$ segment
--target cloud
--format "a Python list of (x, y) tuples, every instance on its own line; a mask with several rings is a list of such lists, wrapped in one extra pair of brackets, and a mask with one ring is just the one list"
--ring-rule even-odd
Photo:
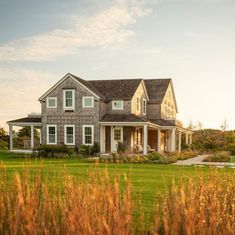
[(20, 118), (25, 116), (31, 112), (40, 112), (40, 104), (37, 100), (44, 92), (50, 88), (50, 85), (58, 79), (53, 75), (49, 73), (31, 69), (26, 69), (15, 67), (0, 67), (0, 78), (1, 84), (0, 91), (0, 105), (1, 109), (0, 114), (0, 126), (6, 126), (6, 122), (10, 119)]
[(73, 17), (71, 24), (67, 29), (57, 29), (34, 36), (20, 39), (15, 41), (3, 44), (0, 44), (0, 61), (8, 62), (11, 61), (48, 61), (57, 59), (59, 57), (76, 53), (79, 48), (86, 47), (106, 46), (111, 44), (124, 42), (134, 36), (134, 32), (127, 27), (134, 24), (135, 24), (138, 18), (147, 14), (149, 14), (150, 10), (146, 8), (144, 4), (138, 1), (118, 1), (116, 4), (105, 9), (95, 15), (86, 17)]

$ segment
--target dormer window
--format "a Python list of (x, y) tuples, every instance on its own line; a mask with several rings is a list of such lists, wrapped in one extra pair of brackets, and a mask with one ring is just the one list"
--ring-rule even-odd
[(123, 109), (123, 100), (113, 100), (112, 103), (112, 109), (114, 110), (118, 110)]
[(63, 98), (64, 110), (74, 110), (75, 108), (75, 90), (73, 89), (65, 89), (67, 90), (63, 90)]

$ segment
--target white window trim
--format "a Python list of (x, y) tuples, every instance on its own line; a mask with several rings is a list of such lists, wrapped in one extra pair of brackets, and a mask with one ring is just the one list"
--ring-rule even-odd
[[(136, 111), (139, 112), (141, 111), (141, 103), (140, 96), (136, 96)], [(137, 101), (139, 98), (139, 109), (138, 106), (138, 102)]]
[[(92, 96), (83, 96), (82, 99), (83, 108), (94, 108), (94, 97)], [(88, 99), (86, 98), (91, 99), (92, 99), (92, 103), (91, 106), (85, 106), (85, 99)]]
[[(75, 90), (73, 89), (64, 89), (63, 92), (63, 104), (64, 110), (74, 110), (75, 108)], [(66, 95), (65, 97), (66, 91), (72, 91), (72, 104), (74, 104), (70, 107), (66, 107)]]
[[(75, 125), (64, 125), (64, 144), (67, 145), (75, 145)], [(72, 127), (73, 129), (73, 143), (67, 143), (67, 127)]]
[[(123, 110), (124, 103), (123, 100), (112, 100), (112, 109), (115, 110)], [(118, 102), (116, 101), (121, 101), (122, 105), (121, 104), (121, 108), (118, 108), (114, 106), (114, 102)]]
[[(56, 145), (57, 143), (57, 125), (47, 125), (47, 144), (50, 145)], [(50, 143), (49, 140), (49, 127), (55, 127), (55, 143)]]
[[(146, 115), (147, 104), (146, 99), (142, 99), (144, 100), (141, 102), (143, 102), (142, 106), (143, 110), (143, 114)], [(145, 102), (145, 106), (144, 104)]]
[[(83, 139), (82, 142), (83, 140), (83, 145), (94, 145), (94, 125), (83, 125)], [(85, 141), (85, 128), (87, 127), (91, 127), (92, 133), (92, 143), (90, 144), (86, 144)]]
[[(47, 109), (48, 108), (52, 109), (57, 108), (57, 97), (47, 97), (46, 101), (47, 105)], [(49, 104), (49, 100), (55, 100), (55, 106), (54, 107), (50, 107)]]

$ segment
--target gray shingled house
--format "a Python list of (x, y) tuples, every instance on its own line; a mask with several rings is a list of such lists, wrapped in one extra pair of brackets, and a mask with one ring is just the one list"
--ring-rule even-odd
[(100, 149), (101, 153), (109, 153), (117, 151), (118, 142), (122, 142), (127, 148), (128, 152), (141, 151), (145, 154), (150, 150), (154, 149), (159, 152), (168, 151), (181, 151), (182, 138), (186, 144), (192, 144), (192, 132), (184, 128), (176, 119), (176, 115), (178, 111), (173, 84), (171, 79), (145, 79), (111, 80), (84, 80), (78, 77), (68, 73), (44, 94), (39, 99), (41, 106), (41, 115), (32, 114), (27, 117), (8, 122), (10, 137), (10, 151), (20, 151), (15, 149), (14, 150), (12, 132), (14, 126), (31, 126), (31, 150), (34, 146), (34, 128), (40, 129), (40, 143), (44, 145), (60, 145), (64, 144), (73, 147), (83, 145), (92, 145), (97, 141), (100, 145)]

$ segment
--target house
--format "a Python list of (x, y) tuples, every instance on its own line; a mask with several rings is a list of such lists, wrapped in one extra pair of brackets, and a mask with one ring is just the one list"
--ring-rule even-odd
[(149, 148), (154, 149), (159, 152), (167, 151), (172, 152), (181, 150), (182, 139), (187, 144), (192, 144), (192, 133), (190, 130), (183, 128), (182, 124), (176, 120), (178, 109), (173, 84), (171, 79), (145, 79), (111, 80), (84, 80), (78, 77), (68, 73), (44, 94), (39, 99), (41, 106), (41, 115), (31, 114), (26, 117), (8, 122), (10, 137), (10, 150), (14, 151), (13, 144), (12, 131), (14, 126), (31, 126), (31, 148), (34, 148), (34, 128), (39, 128), (41, 131), (41, 138), (40, 143), (44, 145), (60, 145), (64, 144), (73, 147), (82, 145), (92, 145), (97, 141), (100, 145), (100, 153), (107, 153), (116, 152), (118, 142), (122, 142), (127, 148), (128, 152), (134, 152), (138, 146), (142, 146), (143, 153), (147, 154)]

